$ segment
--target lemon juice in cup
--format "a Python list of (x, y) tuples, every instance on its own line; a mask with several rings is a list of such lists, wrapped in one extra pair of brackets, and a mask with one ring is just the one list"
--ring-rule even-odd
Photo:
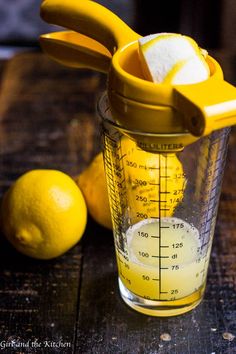
[[(138, 223), (131, 227), (127, 232), (127, 238), (129, 253), (129, 261), (124, 257), (118, 254), (118, 261), (120, 268), (121, 280), (132, 292), (150, 300), (162, 300), (171, 301), (178, 300), (196, 292), (200, 289), (205, 278), (205, 264), (209, 259), (209, 252), (203, 258), (200, 253), (201, 248), (197, 229), (177, 218), (163, 218), (161, 222), (161, 227), (163, 230), (161, 236), (164, 243), (161, 246), (164, 249), (160, 256), (159, 247), (160, 249), (160, 237), (156, 236), (159, 230), (160, 224), (155, 220), (149, 219)], [(125, 276), (122, 271), (122, 265), (127, 268), (124, 272)]]

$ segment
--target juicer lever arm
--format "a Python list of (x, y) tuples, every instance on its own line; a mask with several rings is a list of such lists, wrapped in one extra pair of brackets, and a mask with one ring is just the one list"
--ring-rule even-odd
[(116, 15), (106, 8), (95, 2), (86, 0), (82, 1), (74, 0), (43, 0), (41, 7), (41, 17), (47, 22), (68, 28), (92, 38), (106, 47), (110, 52), (113, 55), (116, 50), (131, 42), (137, 40), (140, 36), (136, 33)]
[(236, 125), (236, 88), (222, 79), (211, 77), (209, 79), (200, 83), (188, 85), (176, 85), (174, 88), (174, 107), (185, 116), (184, 117), (187, 129), (195, 136), (202, 136), (210, 134), (213, 130), (217, 130), (229, 126)]

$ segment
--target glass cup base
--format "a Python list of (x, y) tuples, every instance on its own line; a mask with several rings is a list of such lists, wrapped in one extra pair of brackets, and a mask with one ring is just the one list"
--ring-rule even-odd
[(152, 316), (161, 317), (167, 317), (180, 315), (190, 311), (196, 307), (202, 301), (204, 293), (205, 288), (205, 284), (199, 289), (194, 293), (184, 298), (172, 301), (167, 301), (149, 300), (136, 295), (126, 288), (123, 284), (120, 278), (118, 278), (119, 288), (121, 296), (124, 301), (128, 306), (137, 311), (143, 314)]

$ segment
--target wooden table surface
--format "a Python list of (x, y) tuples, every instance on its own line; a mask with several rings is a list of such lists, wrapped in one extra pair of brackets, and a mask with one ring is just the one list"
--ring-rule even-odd
[[(156, 318), (138, 314), (126, 306), (121, 299), (118, 292), (116, 267), (112, 233), (89, 219), (85, 234), (81, 242), (60, 258), (50, 261), (38, 261), (19, 255), (2, 237), (0, 241), (0, 353), (48, 353), (155, 354), (203, 354), (236, 353), (236, 309), (236, 130), (233, 129), (230, 140), (229, 150), (209, 271), (206, 293), (203, 302), (194, 310), (184, 315), (170, 318)], [(105, 87), (105, 77), (95, 73), (64, 68), (52, 62), (40, 53), (20, 54), (4, 65), (0, 91), (0, 182), (2, 195), (16, 178), (27, 170), (41, 168), (59, 169), (73, 176), (82, 171), (100, 149), (99, 125), (95, 115), (95, 102)], [(229, 70), (230, 62), (225, 62), (228, 78), (234, 83), (233, 70)], [(164, 332), (170, 335), (169, 341), (165, 341)]]

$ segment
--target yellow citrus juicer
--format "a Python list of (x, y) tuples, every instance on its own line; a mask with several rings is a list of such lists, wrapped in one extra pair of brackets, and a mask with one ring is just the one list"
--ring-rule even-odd
[[(60, 0), (43, 0), (41, 7), (41, 16), (46, 21), (70, 29), (70, 30), (46, 34), (40, 37), (40, 44), (44, 51), (54, 59), (68, 66), (88, 68), (103, 72), (108, 73), (108, 95), (112, 114), (117, 124), (123, 127), (125, 133), (137, 140), (140, 132), (146, 132), (145, 136), (141, 134), (138, 143), (142, 148), (149, 150), (155, 149), (160, 150), (166, 149), (176, 151), (204, 136), (209, 134), (214, 130), (236, 124), (236, 88), (224, 80), (220, 65), (209, 54), (206, 58), (210, 71), (210, 78), (200, 83), (184, 85), (158, 84), (144, 80), (142, 73), (138, 55), (138, 39), (140, 35), (136, 33), (116, 15), (100, 4), (88, 0), (82, 1), (72, 0), (68, 1)], [(136, 131), (135, 136), (130, 131)]]

